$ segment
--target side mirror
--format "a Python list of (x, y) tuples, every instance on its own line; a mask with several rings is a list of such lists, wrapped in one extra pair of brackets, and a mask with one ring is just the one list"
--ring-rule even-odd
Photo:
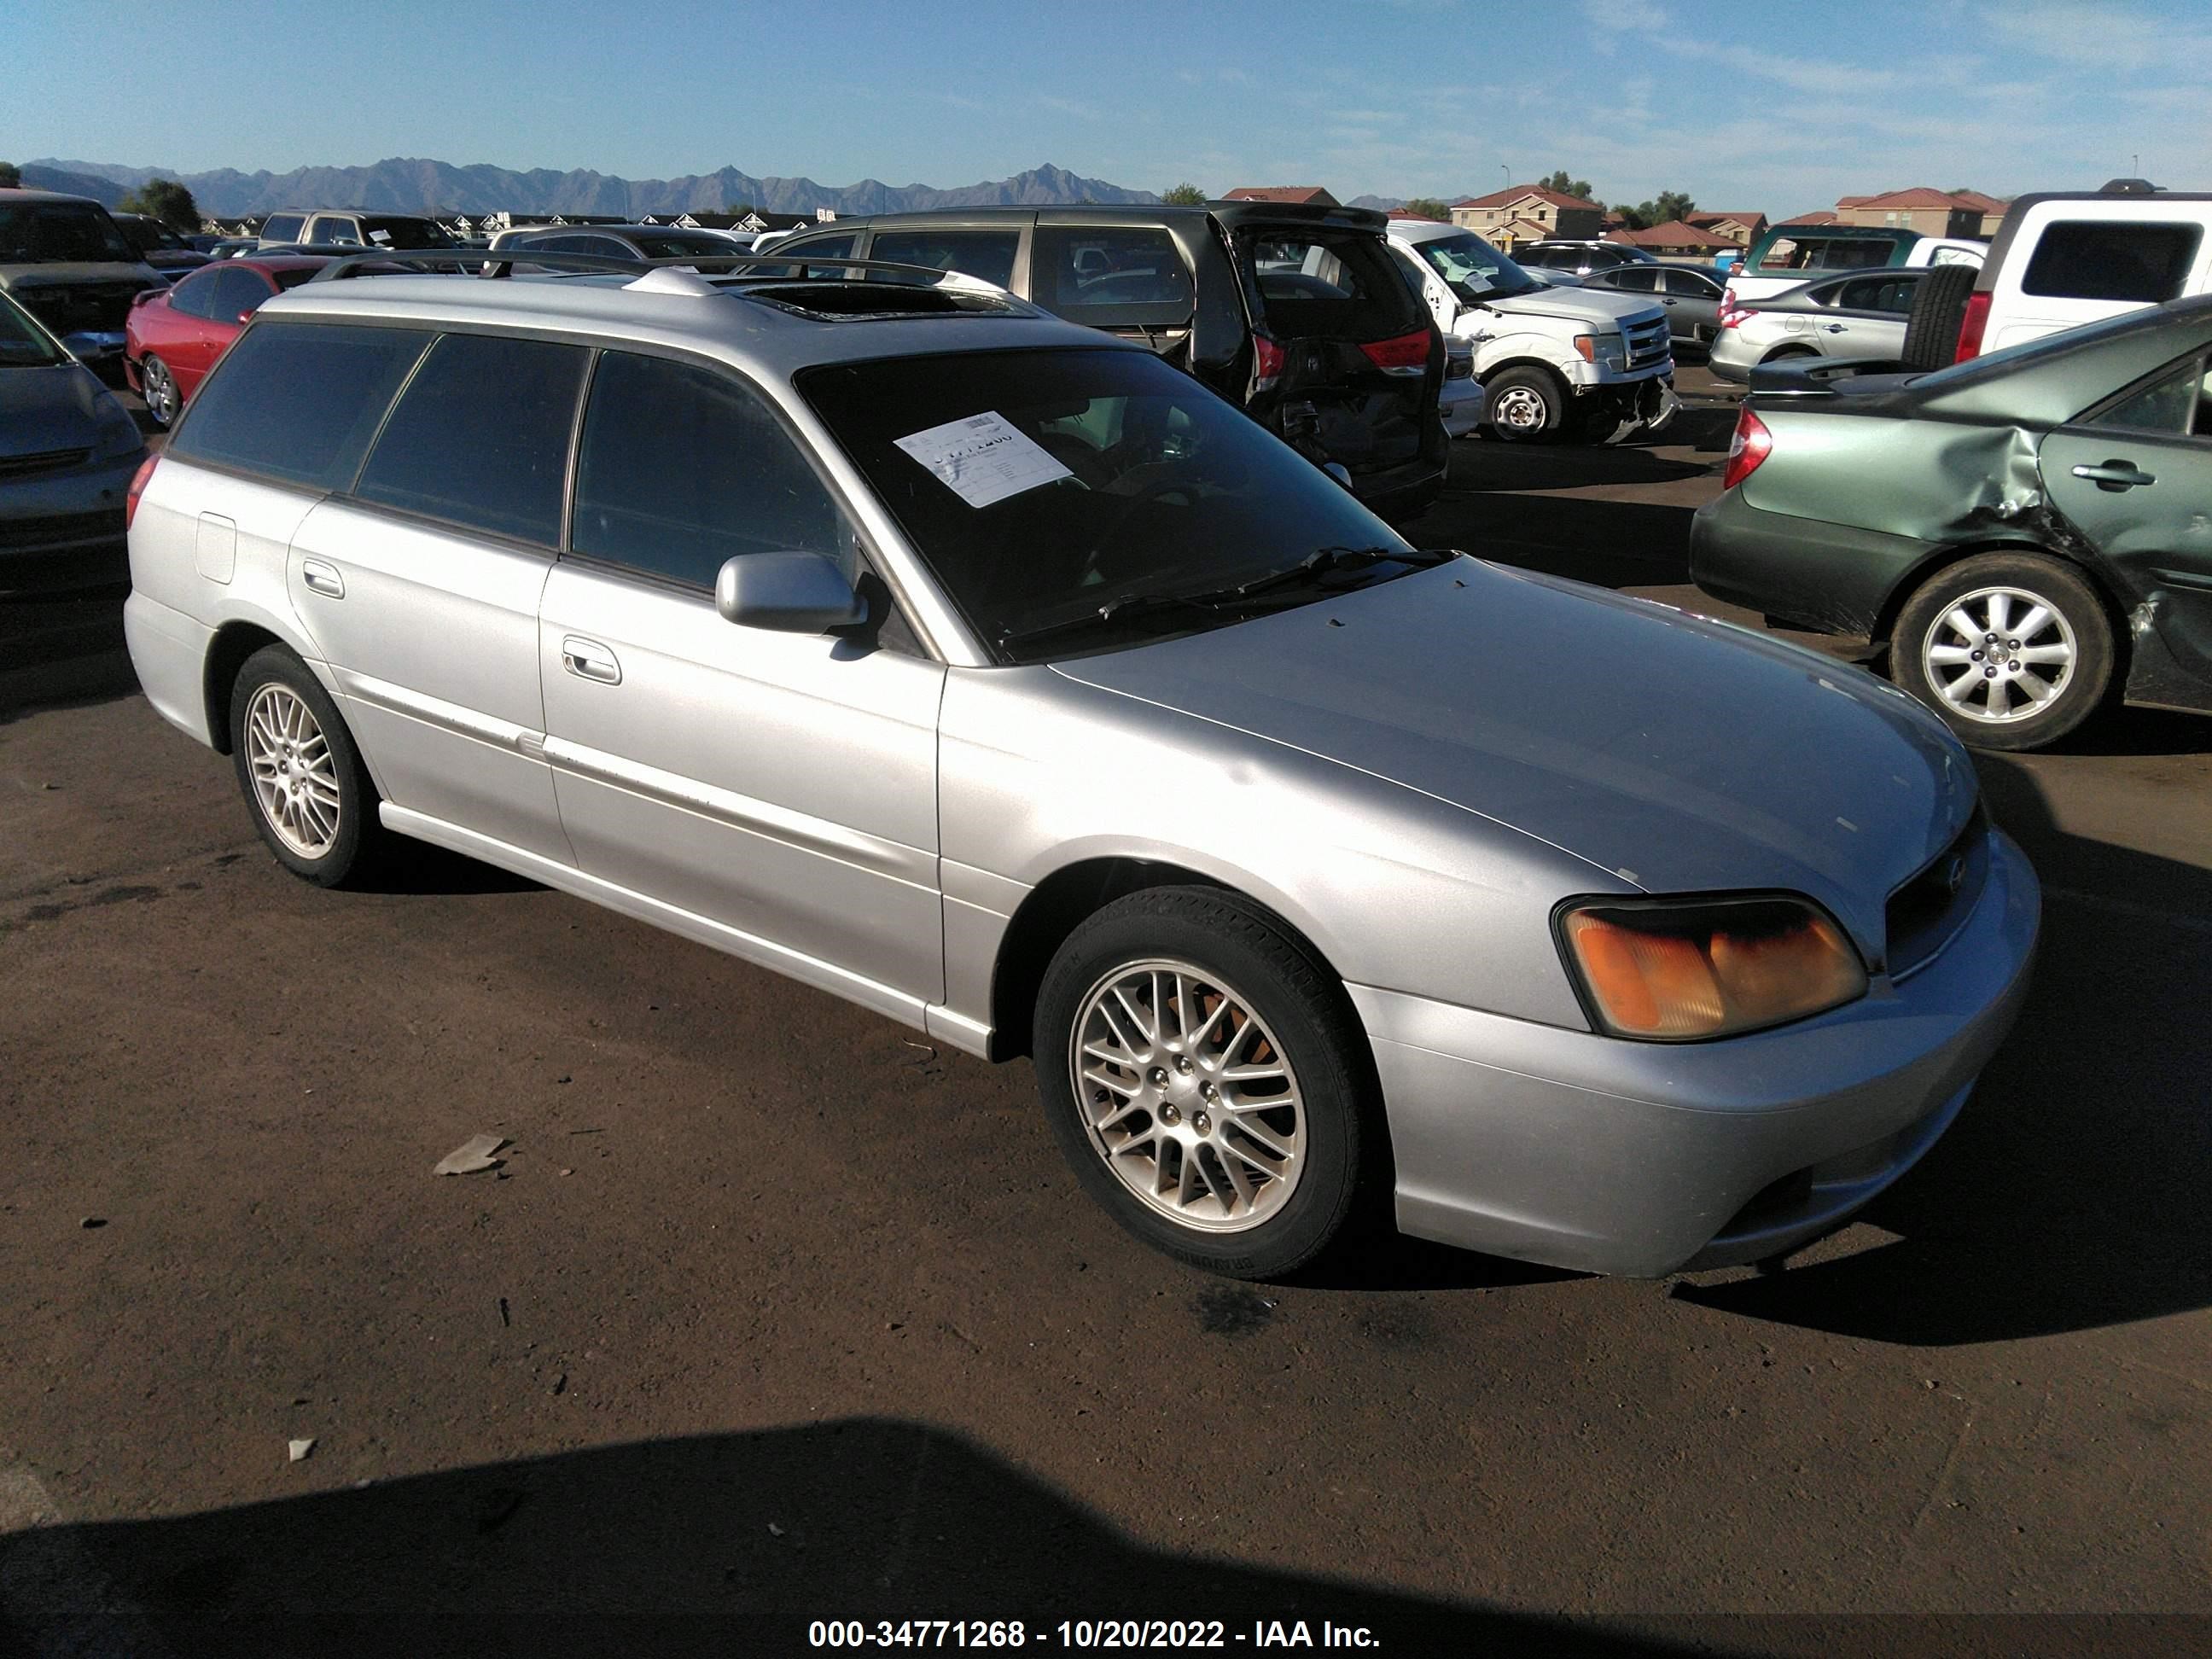
[(1329, 461), (1322, 464), (1322, 469), (1341, 486), (1349, 491), (1352, 487), (1352, 478), (1348, 468), (1341, 462)]
[(818, 554), (801, 551), (781, 551), (739, 556), (727, 560), (719, 570), (715, 590), (715, 606), (722, 618), (742, 626), (805, 634), (820, 634), (866, 621), (866, 608), (852, 586), (830, 560)]

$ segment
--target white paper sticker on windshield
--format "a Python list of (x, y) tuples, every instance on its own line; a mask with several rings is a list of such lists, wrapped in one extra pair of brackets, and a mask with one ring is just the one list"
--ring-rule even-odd
[(981, 508), (1021, 492), (1073, 475), (1040, 446), (992, 410), (896, 439), (896, 446), (934, 474), (972, 507)]
[(388, 245), (392, 240), (391, 232), (384, 229), (371, 229), (368, 234), (373, 241), (380, 245)]

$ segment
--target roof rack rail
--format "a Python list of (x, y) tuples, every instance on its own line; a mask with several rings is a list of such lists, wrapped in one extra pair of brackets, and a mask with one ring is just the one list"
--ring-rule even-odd
[(311, 278), (315, 283), (344, 280), (365, 275), (395, 274), (368, 268), (390, 265), (450, 267), (488, 279), (506, 279), (518, 265), (576, 274), (626, 274), (644, 276), (663, 270), (738, 276), (747, 274), (747, 268), (769, 267), (750, 273), (757, 281), (839, 281), (844, 278), (805, 278), (802, 273), (808, 268), (907, 273), (930, 278), (930, 284), (956, 287), (984, 293), (1009, 293), (1004, 288), (964, 273), (917, 264), (833, 257), (811, 260), (733, 250), (731, 254), (686, 255), (654, 258), (568, 252), (532, 248), (511, 248), (492, 251), (480, 249), (373, 251), (335, 258)]

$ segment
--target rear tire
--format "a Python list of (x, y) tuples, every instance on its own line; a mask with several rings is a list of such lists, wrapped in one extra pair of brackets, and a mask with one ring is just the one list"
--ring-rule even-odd
[(276, 859), (295, 875), (319, 886), (336, 887), (367, 872), (384, 848), (388, 835), (377, 817), (379, 799), (349, 731), (328, 695), (304, 663), (286, 647), (271, 644), (249, 657), (234, 680), (230, 703), (230, 732), (234, 769), (257, 830)]
[(1495, 436), (1509, 441), (1539, 442), (1556, 439), (1569, 398), (1559, 381), (1549, 371), (1534, 366), (1510, 368), (1493, 377), (1485, 387), (1484, 427)]
[(2073, 731), (2098, 710), (2112, 683), (2116, 641), (2110, 617), (2095, 592), (2075, 569), (2044, 554), (1990, 553), (1966, 559), (1939, 572), (1916, 591), (1899, 615), (1890, 641), (1890, 669), (1896, 684), (1936, 711), (1966, 744), (1983, 750), (2014, 752), (2041, 748)]
[(1239, 895), (1200, 886), (1140, 890), (1108, 905), (1079, 925), (1053, 958), (1036, 1003), (1032, 1048), (1041, 1096), (1054, 1133), (1084, 1190), (1134, 1237), (1190, 1266), (1241, 1279), (1275, 1279), (1311, 1261), (1335, 1238), (1353, 1211), (1362, 1167), (1388, 1168), (1381, 1135), (1363, 1161), (1364, 1133), (1377, 1121), (1371, 1059), (1347, 995), (1327, 966), (1268, 913)]
[(1946, 265), (1932, 268), (1920, 281), (1913, 298), (1899, 359), (1907, 370), (1927, 371), (1946, 367), (1955, 360), (1966, 307), (1979, 274), (1978, 268), (1966, 265)]
[(182, 401), (172, 371), (157, 356), (144, 354), (139, 364), (142, 398), (155, 424), (165, 430), (172, 427), (181, 410)]

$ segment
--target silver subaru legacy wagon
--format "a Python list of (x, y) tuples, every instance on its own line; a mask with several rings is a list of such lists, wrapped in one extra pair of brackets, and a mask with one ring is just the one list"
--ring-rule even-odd
[(830, 990), (979, 1056), (1033, 1059), (1045, 1116), (1084, 1188), (1135, 1235), (1187, 1261), (1236, 1276), (1278, 1276), (1313, 1257), (1371, 1201), (1407, 1234), (1572, 1268), (1640, 1275), (1776, 1257), (1832, 1228), (1913, 1164), (1955, 1117), (2022, 1000), (2040, 915), (2034, 874), (1984, 814), (1966, 754), (1934, 717), (1872, 677), (1776, 641), (1611, 592), (1407, 544), (1329, 477), (1166, 361), (970, 283), (717, 276), (669, 270), (527, 280), (400, 274), (315, 283), (264, 306), (134, 488), (128, 642), (146, 694), (170, 722), (226, 754), (270, 852), (307, 881), (336, 885), (416, 839), (463, 852)]

